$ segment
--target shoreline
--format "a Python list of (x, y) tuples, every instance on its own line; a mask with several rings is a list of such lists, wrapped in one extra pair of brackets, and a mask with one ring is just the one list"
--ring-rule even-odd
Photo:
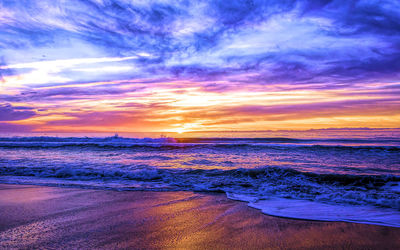
[(186, 191), (169, 191), (165, 192), (147, 191), (118, 191), (30, 185), (0, 184), (0, 248), (61, 248), (65, 247), (94, 248), (211, 248), (354, 248), (386, 248), (391, 249), (400, 248), (400, 228), (345, 222), (329, 222), (284, 218), (266, 215), (259, 210), (250, 207), (244, 202), (230, 200), (224, 194), (204, 193), (197, 193)]
[[(0, 185), (12, 185), (33, 186), (57, 188), (65, 188), (85, 190), (111, 191), (118, 192), (154, 192), (158, 193), (171, 192), (182, 192), (195, 193), (209, 195), (223, 195), (228, 199), (237, 202), (243, 202), (249, 207), (258, 211), (267, 216), (293, 220), (313, 221), (320, 222), (343, 222), (370, 225), (384, 226), (385, 227), (400, 228), (399, 223), (384, 223), (379, 221), (369, 220), (365, 220), (365, 217), (361, 220), (354, 220), (341, 218), (340, 215), (335, 214), (331, 215), (327, 214), (318, 218), (311, 218), (317, 216), (302, 217), (297, 214), (290, 216), (285, 214), (291, 206), (281, 207), (286, 202), (291, 205), (292, 199), (272, 198), (267, 201), (267, 205), (272, 203), (272, 207), (279, 209), (266, 209), (267, 207), (253, 202), (247, 198), (241, 198), (231, 194), (221, 191), (202, 191), (180, 190), (148, 190), (126, 189), (122, 189), (110, 187), (86, 185), (81, 184), (66, 183), (62, 184), (58, 183), (29, 183), (31, 182), (24, 183), (4, 182), (4, 180), (0, 180)], [(324, 212), (317, 209), (316, 203), (312, 204), (308, 201), (302, 202), (303, 203), (310, 203), (303, 205), (303, 210), (310, 208), (319, 214), (323, 214)], [(326, 204), (322, 203), (325, 208), (332, 211), (336, 209), (341, 209), (345, 206)], [(377, 213), (376, 211), (367, 211), (368, 216), (382, 218), (381, 216), (385, 214), (381, 211)], [(353, 205), (354, 212), (364, 212), (364, 216), (365, 216), (365, 212), (362, 206), (354, 207)], [(278, 200), (282, 200), (279, 205), (273, 204)], [(390, 217), (393, 211), (389, 211)], [(286, 209), (285, 212), (278, 211)], [(317, 205), (321, 206), (321, 202)], [(299, 199), (295, 201), (298, 203)]]

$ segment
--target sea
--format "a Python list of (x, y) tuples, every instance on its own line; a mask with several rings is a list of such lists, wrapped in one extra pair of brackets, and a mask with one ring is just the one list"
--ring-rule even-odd
[(290, 218), (327, 221), (342, 221), (400, 227), (400, 129), (326, 129), (324, 130), (290, 131), (205, 132), (169, 133), (75, 133), (71, 134), (61, 133), (0, 134), (0, 183), (37, 185), (115, 190), (122, 191), (186, 191), (216, 193), (224, 193), (230, 199), (242, 201), (268, 215)]

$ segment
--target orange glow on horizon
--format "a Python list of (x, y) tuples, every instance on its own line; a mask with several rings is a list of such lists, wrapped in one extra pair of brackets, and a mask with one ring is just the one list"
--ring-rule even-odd
[[(167, 81), (154, 83), (150, 86), (139, 80), (119, 80), (88, 83), (41, 87), (36, 90), (47, 95), (46, 102), (32, 101), (9, 103), (14, 107), (22, 106), (31, 107), (36, 110), (34, 116), (24, 119), (6, 122), (15, 125), (33, 126), (33, 131), (79, 132), (83, 131), (106, 132), (110, 131), (129, 132), (145, 132), (158, 131), (182, 133), (193, 131), (225, 131), (274, 130), (287, 129), (294, 130), (353, 127), (396, 128), (400, 127), (400, 117), (397, 111), (400, 107), (400, 100), (396, 100), (386, 89), (378, 90), (387, 85), (380, 83), (370, 83), (370, 88), (345, 90), (271, 90), (270, 85), (263, 88), (257, 86), (252, 89), (250, 85), (243, 89), (232, 89), (221, 92), (211, 92), (186, 81)], [(15, 93), (18, 88), (9, 88), (3, 85), (1, 89), (4, 94)], [(101, 90), (103, 94), (92, 94), (88, 87)], [(78, 93), (71, 97), (61, 94), (72, 90)]]

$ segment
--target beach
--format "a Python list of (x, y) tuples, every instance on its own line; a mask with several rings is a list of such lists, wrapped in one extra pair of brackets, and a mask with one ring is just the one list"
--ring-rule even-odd
[(61, 0), (0, 0), (0, 249), (305, 249), (400, 249), (400, 0), (364, 1), (314, 1), (304, 0), (282, 1), (188, 1), (155, 0), (149, 1), (113, 0), (66, 1)]
[(196, 249), (312, 249), (398, 249), (400, 245), (400, 228), (341, 222), (326, 222), (297, 220), (274, 217), (263, 214), (258, 210), (248, 207), (246, 203), (229, 200), (224, 194), (186, 192), (116, 191), (22, 185), (0, 184), (0, 248), (39, 249), (57, 249), (61, 248), (98, 249), (132, 248), (137, 249), (185, 248)]

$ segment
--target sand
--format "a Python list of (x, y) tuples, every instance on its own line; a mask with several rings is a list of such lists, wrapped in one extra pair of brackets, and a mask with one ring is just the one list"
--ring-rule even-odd
[(0, 184), (0, 249), (16, 248), (55, 249), (63, 248), (74, 249), (114, 249), (118, 248), (143, 249), (187, 248), (194, 249), (346, 249), (400, 249), (400, 228), (395, 228), (372, 225), (338, 222), (325, 222), (294, 220), (268, 216), (255, 209), (249, 207), (243, 202), (231, 201), (222, 194), (213, 194), (186, 192), (126, 192), (50, 187)]

